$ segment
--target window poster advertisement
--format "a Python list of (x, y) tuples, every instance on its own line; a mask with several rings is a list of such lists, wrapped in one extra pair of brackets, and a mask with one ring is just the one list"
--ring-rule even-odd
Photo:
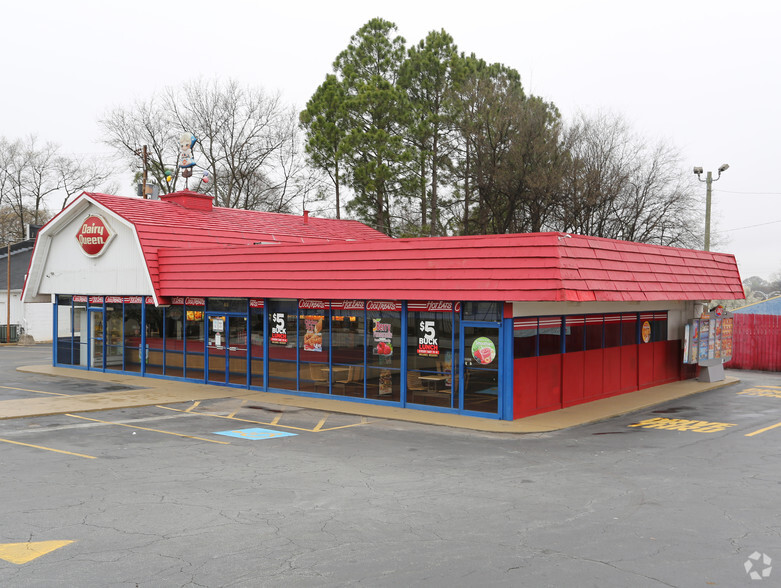
[(288, 341), (286, 329), (285, 313), (278, 312), (271, 315), (271, 331), (270, 344), (286, 345)]
[(304, 351), (322, 352), (322, 338), (323, 316), (305, 316), (304, 321), (306, 330), (304, 338)]
[(699, 361), (706, 361), (708, 358), (709, 343), (710, 335), (710, 322), (707, 317), (700, 320), (699, 339)]
[(393, 347), (392, 340), (393, 336), (392, 331), (392, 324), (388, 323), (383, 323), (381, 318), (373, 319), (372, 329), (374, 346), (373, 344), (373, 351), (374, 355), (383, 356), (390, 358), (393, 353)]
[(497, 355), (494, 342), (489, 337), (479, 337), (472, 342), (471, 350), (473, 358), (481, 365), (487, 365), (493, 362)]
[(732, 359), (732, 348), (733, 340), (732, 336), (733, 320), (730, 316), (729, 318), (722, 318), (722, 328), (721, 332), (722, 336), (721, 351), (721, 357), (726, 360)]
[(417, 353), (419, 356), (432, 357), (438, 357), (439, 353), (438, 340), (435, 328), (435, 321), (430, 321), (424, 320), (419, 322), (418, 327), (418, 344)]

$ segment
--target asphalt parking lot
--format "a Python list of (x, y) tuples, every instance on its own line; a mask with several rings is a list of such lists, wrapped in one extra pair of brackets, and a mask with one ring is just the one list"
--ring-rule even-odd
[[(117, 410), (0, 420), (0, 449), (3, 467), (0, 539), (0, 586), (476, 586), (583, 586), (608, 587), (781, 585), (781, 570), (771, 569), (781, 561), (780, 519), (777, 496), (781, 490), (781, 373), (735, 372), (742, 382), (601, 422), (554, 432), (522, 435), (486, 433), (265, 404), (230, 398)], [(49, 347), (0, 347), (0, 399), (52, 394), (86, 394), (116, 389), (113, 384), (18, 373), (16, 365), (47, 362)]]

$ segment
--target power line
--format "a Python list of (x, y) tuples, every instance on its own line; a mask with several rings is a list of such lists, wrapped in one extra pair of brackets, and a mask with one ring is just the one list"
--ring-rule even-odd
[(714, 192), (734, 194), (753, 195), (781, 195), (781, 192), (747, 192), (741, 191), (721, 190), (713, 189)]
[(728, 232), (746, 229), (774, 224), (781, 223), (781, 220), (775, 220), (777, 221), (773, 221), (747, 226), (730, 229), (726, 229), (721, 232)]

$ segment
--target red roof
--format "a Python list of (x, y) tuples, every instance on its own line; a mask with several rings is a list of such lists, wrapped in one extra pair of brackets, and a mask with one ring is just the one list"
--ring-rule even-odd
[(733, 255), (557, 233), (528, 234), (356, 241), (337, 243), (264, 246), (260, 245), (202, 249), (167, 248), (159, 250), (161, 296), (196, 296), (349, 299), (539, 301), (627, 301), (743, 299), (743, 288)]
[(211, 207), (210, 203), (204, 204), (204, 195), (192, 192), (178, 192), (167, 197), (170, 201), (135, 198), (85, 192), (69, 206), (86, 197), (109, 209), (133, 225), (137, 233), (155, 290), (159, 291), (159, 276), (157, 254), (159, 248), (164, 247), (188, 250), (195, 247), (208, 247), (213, 253), (215, 246), (236, 245), (250, 245), (254, 243), (320, 243), (367, 239), (391, 239), (384, 234), (357, 221), (328, 219), (227, 208)]

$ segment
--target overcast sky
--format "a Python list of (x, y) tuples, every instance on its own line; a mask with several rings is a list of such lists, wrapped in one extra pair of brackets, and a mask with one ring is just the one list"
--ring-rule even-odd
[(197, 78), (232, 78), (273, 91), (280, 91), (286, 101), (301, 108), (329, 71), (336, 55), (348, 45), (350, 36), (375, 15), (394, 22), (410, 46), (432, 30), (446, 29), (462, 51), (518, 69), (526, 90), (554, 102), (567, 119), (579, 111), (605, 110), (623, 115), (638, 132), (653, 140), (667, 140), (680, 149), (686, 169), (701, 166), (714, 172), (725, 162), (731, 167), (713, 187), (713, 229), (719, 250), (736, 254), (743, 278), (781, 273), (781, 175), (779, 169), (781, 126), (781, 3), (764, 0), (741, 2), (687, 0), (647, 2), (580, 0), (443, 2), (395, 0), (390, 2), (336, 1), (271, 2), (227, 0), (182, 2), (135, 0), (131, 2), (29, 0), (5, 3), (0, 51), (4, 63), (0, 96), (0, 135), (12, 139), (35, 133), (40, 140), (58, 142), (66, 154), (106, 154), (96, 120), (110, 109), (144, 99), (163, 88)]

